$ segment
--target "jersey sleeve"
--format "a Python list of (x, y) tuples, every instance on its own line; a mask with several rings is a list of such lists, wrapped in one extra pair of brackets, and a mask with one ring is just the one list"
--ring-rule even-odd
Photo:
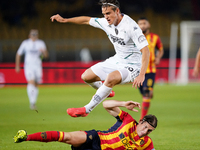
[(163, 45), (161, 41), (159, 35), (156, 43), (156, 48), (159, 50), (163, 50)]
[(41, 47), (43, 51), (46, 51), (47, 50), (45, 42), (42, 40), (41, 41)]
[(90, 25), (97, 28), (104, 30), (103, 26), (105, 21), (104, 22), (104, 18), (91, 18), (89, 22)]
[(148, 42), (146, 38), (142, 32), (142, 31), (138, 25), (134, 22), (130, 28), (130, 32), (128, 33), (130, 33), (130, 37), (138, 49), (140, 50), (146, 46), (148, 46)]
[(122, 110), (120, 110), (120, 112), (116, 118), (118, 121), (122, 121), (129, 122), (135, 121), (132, 117), (131, 115), (126, 112)]
[(20, 46), (17, 52), (18, 55), (21, 55), (25, 53), (25, 47), (26, 41), (23, 41)]

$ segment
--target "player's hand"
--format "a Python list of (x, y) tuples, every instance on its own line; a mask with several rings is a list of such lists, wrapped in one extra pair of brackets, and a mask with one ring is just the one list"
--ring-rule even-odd
[(143, 84), (145, 77), (144, 75), (140, 75), (138, 76), (134, 79), (132, 87), (135, 87), (137, 90), (137, 87), (139, 87)]
[(192, 73), (193, 78), (194, 77), (198, 77), (199, 73), (199, 72), (198, 68), (194, 68), (193, 72)]
[(131, 101), (127, 101), (125, 105), (125, 107), (129, 110), (137, 112), (138, 112), (138, 110), (133, 108), (137, 107), (140, 109), (141, 109), (140, 104), (141, 103)]
[(56, 15), (54, 15), (50, 18), (52, 22), (55, 20), (58, 22), (62, 23), (65, 22), (65, 19), (58, 14)]
[(20, 71), (20, 66), (16, 66), (15, 69), (15, 70), (18, 74)]
[(160, 59), (156, 57), (154, 63), (156, 64), (154, 65), (159, 65), (160, 63)]

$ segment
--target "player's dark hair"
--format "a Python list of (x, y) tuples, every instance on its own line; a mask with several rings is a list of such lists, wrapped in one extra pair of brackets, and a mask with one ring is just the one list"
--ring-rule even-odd
[[(103, 6), (101, 7), (105, 7), (112, 6), (112, 8), (114, 11), (118, 8), (120, 8), (120, 2), (119, 4), (118, 0), (100, 0), (98, 4), (101, 5)], [(114, 5), (109, 5), (109, 3), (112, 4)], [(115, 8), (115, 6), (116, 6), (116, 7)]]
[(145, 121), (149, 123), (152, 127), (156, 128), (157, 127), (157, 123), (158, 121), (156, 117), (156, 116), (150, 114), (150, 115), (143, 116), (145, 117), (142, 119), (142, 122), (146, 122)]
[(144, 20), (148, 21), (149, 20), (145, 17), (140, 17), (140, 19), (139, 17), (137, 21)]

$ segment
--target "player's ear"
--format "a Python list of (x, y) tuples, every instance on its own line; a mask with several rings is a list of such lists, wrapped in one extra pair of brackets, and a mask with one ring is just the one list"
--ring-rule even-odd
[(120, 11), (119, 8), (115, 8), (117, 9), (115, 10), (119, 15)]

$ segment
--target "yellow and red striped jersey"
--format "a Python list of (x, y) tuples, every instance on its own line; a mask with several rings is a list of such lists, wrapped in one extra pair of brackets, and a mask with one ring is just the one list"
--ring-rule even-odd
[(155, 48), (156, 48), (161, 51), (162, 49), (163, 51), (163, 45), (158, 35), (153, 33), (148, 33), (150, 34), (146, 35), (146, 39), (147, 39), (149, 45), (148, 46), (148, 47), (150, 51), (150, 57), (148, 67), (146, 73), (156, 73), (156, 66), (154, 62), (155, 60)]
[(104, 150), (154, 150), (153, 143), (150, 137), (146, 136), (142, 138), (140, 138), (136, 132), (136, 125), (138, 124), (128, 113), (121, 110), (118, 116), (116, 117), (117, 121), (111, 128), (106, 131), (97, 131), (100, 138), (101, 145), (101, 149)]

